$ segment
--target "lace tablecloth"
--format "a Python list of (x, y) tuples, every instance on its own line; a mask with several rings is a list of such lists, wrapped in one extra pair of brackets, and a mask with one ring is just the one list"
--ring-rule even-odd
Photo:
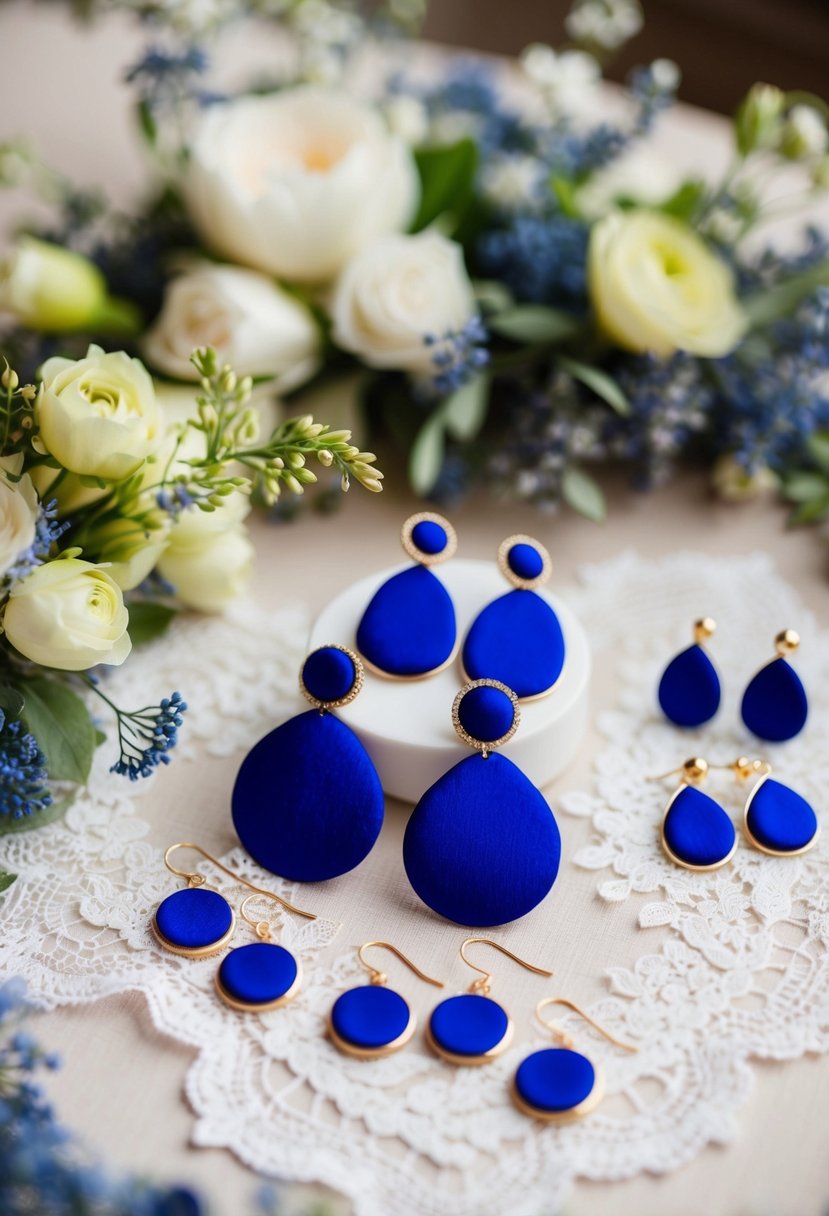
[[(739, 695), (751, 673), (771, 656), (774, 633), (793, 624), (804, 638), (799, 664), (812, 695), (812, 716), (802, 738), (766, 751), (779, 775), (821, 809), (829, 762), (825, 747), (829, 713), (819, 694), (829, 678), (829, 644), (762, 554), (731, 560), (685, 554), (652, 563), (627, 554), (584, 571), (580, 584), (563, 592), (589, 631), (606, 706), (598, 706), (594, 787), (551, 798), (566, 842), (563, 866), (554, 891), (530, 917), (493, 935), (534, 962), (557, 968), (553, 982), (519, 972), (493, 954), (494, 994), (512, 1011), (517, 1033), (511, 1050), (484, 1069), (456, 1069), (431, 1057), (420, 1038), (396, 1056), (368, 1064), (340, 1056), (323, 1037), (324, 1018), (336, 994), (360, 979), (353, 948), (367, 937), (388, 937), (457, 992), (472, 978), (456, 958), (463, 932), (422, 910), (406, 886), (398, 848), (406, 813), (392, 805), (380, 844), (363, 868), (332, 883), (298, 890), (257, 870), (232, 843), (225, 793), (245, 749), (276, 721), (297, 709), (296, 674), (308, 625), (300, 611), (245, 608), (226, 620), (186, 621), (111, 677), (112, 688), (123, 704), (140, 704), (176, 685), (192, 704), (175, 770), (134, 787), (109, 776), (106, 746), (98, 757), (90, 785), (60, 824), (0, 839), (0, 867), (20, 876), (2, 899), (1, 972), (24, 975), (39, 1003), (53, 1008), (135, 990), (143, 992), (156, 1027), (197, 1052), (186, 1082), (195, 1144), (227, 1147), (249, 1166), (278, 1177), (322, 1181), (350, 1196), (360, 1216), (488, 1216), (558, 1209), (575, 1176), (606, 1180), (675, 1169), (710, 1143), (732, 1139), (751, 1083), (752, 1058), (788, 1059), (829, 1047), (829, 898), (826, 843), (799, 859), (767, 858), (741, 844), (733, 863), (719, 872), (696, 874), (674, 868), (659, 851), (658, 824), (669, 790), (644, 779), (698, 753), (718, 762), (758, 750), (738, 721)], [(153, 908), (176, 884), (160, 862), (174, 836), (222, 844), (231, 867), (321, 914), (314, 923), (284, 917), (282, 941), (302, 954), (306, 979), (300, 998), (282, 1010), (260, 1016), (235, 1014), (218, 1003), (211, 989), (215, 960), (192, 962), (161, 952), (147, 930)], [(626, 1055), (568, 1016), (575, 1043), (604, 1066), (609, 1094), (597, 1112), (578, 1125), (538, 1127), (511, 1107), (506, 1088), (518, 1061), (544, 1038), (530, 1017), (537, 999), (554, 993), (589, 1002), (590, 1014), (640, 1049)], [(667, 658), (687, 642), (691, 620), (707, 613), (721, 622), (713, 647), (725, 686), (719, 717), (701, 732), (680, 735), (653, 708), (656, 679)], [(609, 936), (620, 915), (640, 924), (630, 956), (609, 959), (604, 976), (583, 974), (581, 934)], [(425, 1018), (435, 997), (391, 960), (389, 976)], [(218, 795), (188, 798), (182, 773), (218, 774)], [(709, 787), (737, 816), (740, 793), (725, 773)], [(571, 854), (572, 815), (591, 820), (592, 842)], [(600, 904), (587, 898), (574, 866), (594, 871)]]

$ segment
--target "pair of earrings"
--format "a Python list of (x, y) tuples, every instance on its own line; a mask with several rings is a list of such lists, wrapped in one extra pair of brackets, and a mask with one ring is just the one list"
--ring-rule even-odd
[[(741, 704), (742, 721), (751, 732), (765, 741), (780, 742), (791, 739), (803, 729), (808, 716), (808, 701), (802, 682), (786, 658), (800, 646), (799, 634), (787, 628), (775, 637), (776, 657), (757, 672), (746, 687)], [(720, 678), (704, 647), (717, 628), (712, 618), (703, 618), (694, 624), (694, 643), (676, 656), (667, 666), (660, 680), (658, 691), (659, 704), (668, 720), (681, 727), (696, 728), (709, 721), (717, 713), (721, 698)]]
[(743, 817), (743, 832), (748, 842), (761, 852), (778, 858), (802, 855), (816, 844), (820, 830), (814, 810), (802, 796), (788, 786), (771, 778), (772, 767), (767, 762), (740, 757), (730, 765), (710, 766), (703, 758), (690, 758), (678, 769), (651, 779), (660, 780), (678, 773), (682, 774), (681, 782), (667, 803), (661, 827), (661, 840), (664, 851), (675, 864), (691, 870), (710, 871), (726, 865), (737, 849), (737, 835), (730, 817), (719, 803), (698, 788), (712, 767), (732, 771), (740, 782), (758, 777), (745, 802)]
[[(466, 992), (442, 1000), (431, 1013), (425, 1037), (427, 1043), (444, 1061), (459, 1066), (479, 1066), (492, 1061), (505, 1051), (513, 1038), (514, 1025), (505, 1008), (490, 997), (492, 975), (468, 959), (465, 949), (477, 943), (493, 947), (529, 971), (549, 977), (554, 973), (530, 963), (488, 938), (467, 938), (459, 949), (463, 962), (480, 975)], [(399, 1050), (412, 1040), (418, 1023), (406, 1000), (387, 985), (387, 976), (367, 961), (364, 952), (370, 948), (387, 948), (421, 979), (440, 988), (444, 983), (425, 974), (391, 943), (374, 940), (361, 946), (357, 955), (371, 977), (368, 984), (349, 989), (336, 1000), (328, 1017), (328, 1035), (341, 1052), (365, 1060), (382, 1058)], [(565, 1122), (582, 1117), (595, 1108), (604, 1093), (601, 1070), (574, 1048), (572, 1038), (552, 1023), (541, 1022), (561, 1046), (534, 1051), (517, 1068), (510, 1087), (513, 1099), (521, 1112), (546, 1122)], [(566, 998), (544, 998), (535, 1009), (539, 1021), (543, 1009), (556, 1004), (574, 1010), (607, 1039), (625, 1050), (637, 1051), (633, 1045), (621, 1042)]]
[[(494, 752), (516, 732), (521, 717), (516, 693), (495, 679), (472, 680), (455, 696), (451, 719), (460, 738), (479, 753), (459, 762), (425, 792), (412, 813), (404, 838), (403, 855), (407, 877), (418, 896), (439, 915), (462, 924), (499, 925), (526, 915), (548, 893), (557, 876), (562, 848), (554, 815), (540, 791), (513, 762)], [(368, 855), (380, 832), (384, 810), (381, 783), (370, 757), (353, 731), (328, 711), (352, 702), (363, 684), (362, 666), (356, 654), (342, 646), (323, 646), (305, 659), (299, 685), (315, 709), (284, 722), (256, 745), (242, 763), (232, 794), (232, 820), (243, 846), (261, 866), (294, 881), (321, 881), (350, 871)]]
[[(449, 559), (457, 549), (457, 534), (446, 519), (433, 513), (421, 513), (406, 519), (401, 532), (402, 546), (417, 564), (392, 576), (374, 593), (358, 625), (355, 644), (370, 671), (394, 679), (421, 679), (437, 674), (452, 663), (458, 650), (457, 626), (451, 595), (429, 567)], [(463, 644), (461, 660), (466, 680), (494, 678), (512, 688), (520, 699), (534, 699), (550, 693), (561, 675), (565, 657), (565, 642), (559, 621), (549, 602), (535, 591), (550, 578), (551, 562), (546, 548), (529, 536), (513, 535), (502, 542), (496, 555), (499, 568), (513, 589), (485, 606), (472, 623)]]
[(290, 951), (272, 941), (271, 925), (265, 919), (254, 920), (248, 913), (248, 906), (252, 901), (265, 898), (306, 919), (315, 920), (315, 915), (296, 907), (274, 893), (258, 887), (237, 875), (198, 845), (191, 842), (180, 842), (170, 846), (164, 853), (164, 864), (171, 873), (187, 880), (187, 886), (166, 897), (157, 908), (151, 923), (153, 934), (161, 946), (177, 955), (194, 959), (210, 957), (220, 952), (231, 940), (235, 931), (236, 919), (232, 906), (220, 892), (208, 886), (202, 873), (178, 869), (170, 859), (174, 852), (181, 849), (194, 850), (219, 870), (251, 890), (240, 905), (239, 916), (255, 931), (258, 941), (234, 948), (226, 954), (215, 974), (216, 992), (226, 1004), (238, 1011), (263, 1012), (281, 1007), (298, 993), (302, 980), (301, 963)]

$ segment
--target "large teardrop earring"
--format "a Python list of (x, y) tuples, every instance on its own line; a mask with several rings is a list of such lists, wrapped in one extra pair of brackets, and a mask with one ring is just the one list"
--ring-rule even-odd
[(778, 634), (775, 640), (776, 657), (757, 672), (746, 687), (741, 704), (741, 714), (744, 724), (754, 734), (767, 742), (782, 742), (795, 737), (804, 727), (808, 714), (808, 701), (804, 687), (796, 671), (786, 660), (799, 646), (801, 640), (795, 630), (787, 629)]
[(718, 869), (731, 859), (737, 847), (737, 837), (732, 821), (720, 804), (697, 788), (709, 773), (709, 765), (703, 758), (695, 757), (688, 760), (679, 768), (648, 779), (659, 781), (681, 772), (682, 779), (666, 805), (660, 831), (663, 850), (673, 863), (689, 870), (706, 871)]

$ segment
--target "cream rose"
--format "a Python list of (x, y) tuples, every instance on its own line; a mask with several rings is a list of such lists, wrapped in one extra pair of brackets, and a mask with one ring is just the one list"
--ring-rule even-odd
[(14, 586), (5, 610), (4, 629), (11, 644), (24, 656), (39, 665), (71, 671), (85, 670), (97, 664), (120, 665), (130, 652), (131, 644), (128, 632), (128, 613), (119, 587), (104, 569), (82, 560), (67, 558), (52, 561), (40, 566)]
[(691, 228), (676, 219), (652, 211), (613, 212), (593, 227), (588, 258), (588, 278), (591, 297), (599, 325), (614, 342), (626, 349), (666, 357), (678, 349), (709, 357), (726, 356), (742, 338), (748, 323), (737, 299), (732, 273)]
[(22, 459), (13, 458), (0, 461), (0, 576), (4, 575), (15, 563), (18, 557), (33, 545), (35, 538), (35, 529), (39, 510), (38, 497), (30, 476), (26, 473), (15, 482), (6, 477), (8, 472), (16, 473), (20, 470), (10, 464), (22, 466)]
[(96, 476), (113, 481), (121, 480), (133, 473), (158, 446), (163, 434), (163, 419), (157, 403), (151, 377), (138, 359), (131, 358), (124, 352), (105, 353), (101, 348), (91, 344), (85, 358), (75, 361), (58, 357), (47, 360), (41, 370), (42, 383), (36, 405), (36, 418), (42, 443), (63, 468), (80, 475)]
[(286, 392), (309, 379), (319, 362), (320, 333), (309, 309), (266, 277), (252, 270), (206, 263), (187, 270), (169, 284), (160, 315), (144, 340), (143, 349), (148, 362), (160, 371), (182, 380), (198, 380), (198, 373), (189, 358), (195, 348), (210, 346), (241, 375), (274, 377), (277, 391)]
[(94, 530), (93, 551), (99, 563), (105, 563), (110, 576), (123, 591), (132, 590), (145, 580), (157, 564), (167, 545), (171, 527), (169, 516), (160, 511), (153, 513), (156, 527), (145, 529), (132, 519), (120, 517)]
[(240, 493), (233, 493), (214, 512), (206, 513), (193, 506), (183, 511), (172, 527), (168, 545), (158, 564), (159, 573), (174, 586), (176, 596), (186, 605), (203, 612), (221, 612), (246, 589), (251, 574), (254, 552), (243, 519), (249, 509), (249, 501)]
[(424, 342), (425, 335), (438, 335), (461, 328), (475, 312), (475, 302), (460, 246), (433, 231), (413, 236), (390, 236), (372, 243), (349, 263), (336, 286), (331, 309), (336, 344), (357, 355), (374, 368), (400, 368), (419, 375), (434, 371), (431, 348)]
[(406, 228), (414, 213), (420, 191), (413, 157), (403, 141), (391, 134), (377, 111), (343, 92), (303, 85), (271, 96), (245, 98), (209, 108), (195, 133), (184, 188), (190, 214), (208, 244), (224, 256), (285, 279), (306, 282), (324, 282), (334, 277), (349, 258), (373, 238)]

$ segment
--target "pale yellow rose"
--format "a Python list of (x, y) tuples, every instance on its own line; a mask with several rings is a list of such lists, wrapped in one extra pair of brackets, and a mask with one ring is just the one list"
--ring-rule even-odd
[[(132, 590), (145, 580), (157, 564), (167, 545), (171, 528), (170, 516), (159, 510), (152, 513), (154, 527), (145, 529), (133, 519), (122, 517), (111, 521), (95, 529), (92, 540), (93, 551), (99, 563), (106, 563), (109, 575), (123, 591)], [(143, 504), (137, 500), (135, 507), (139, 510)]]
[(35, 538), (35, 528), (39, 510), (38, 497), (29, 474), (24, 474), (15, 481), (6, 476), (10, 472), (18, 474), (18, 466), (22, 468), (22, 459), (13, 458), (0, 461), (0, 576), (6, 573), (22, 553), (31, 547)]
[(121, 590), (106, 570), (82, 560), (67, 558), (52, 561), (40, 566), (14, 586), (5, 610), (4, 629), (11, 644), (24, 656), (38, 665), (72, 671), (85, 670), (98, 664), (121, 665), (132, 648), (128, 632), (128, 613), (124, 604)]
[(173, 586), (177, 598), (189, 607), (205, 612), (221, 612), (247, 588), (252, 570), (254, 551), (243, 519), (249, 509), (248, 498), (239, 492), (229, 496), (214, 512), (206, 513), (193, 506), (182, 512), (172, 526), (167, 547), (158, 564), (159, 573)]
[(671, 217), (651, 211), (614, 212), (595, 225), (591, 234), (588, 262), (589, 291), (599, 325), (613, 342), (628, 350), (667, 357), (679, 349), (707, 357), (720, 357), (729, 353), (743, 337), (748, 323), (736, 297), (733, 276), (728, 268), (690, 227)]

